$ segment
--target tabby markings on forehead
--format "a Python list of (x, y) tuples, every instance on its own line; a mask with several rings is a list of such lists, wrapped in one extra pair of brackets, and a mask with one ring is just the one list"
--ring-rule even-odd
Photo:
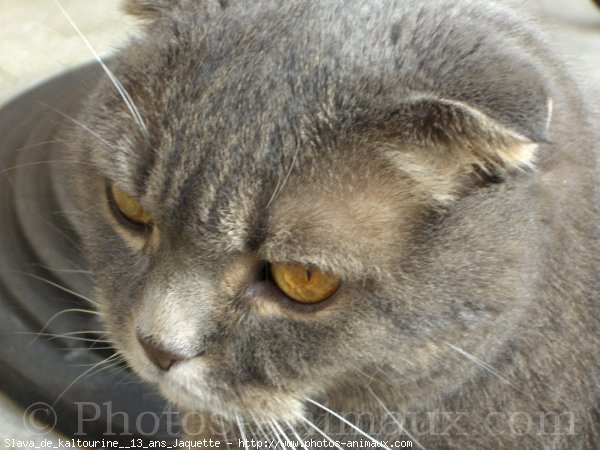
[(105, 148), (105, 152), (94, 152), (92, 155), (103, 172), (102, 175), (108, 177), (110, 181), (117, 184), (119, 188), (129, 193), (135, 194), (136, 190), (135, 180), (139, 177), (136, 171), (140, 156), (135, 153), (133, 140), (128, 135), (123, 135), (114, 142), (114, 146), (110, 148)]

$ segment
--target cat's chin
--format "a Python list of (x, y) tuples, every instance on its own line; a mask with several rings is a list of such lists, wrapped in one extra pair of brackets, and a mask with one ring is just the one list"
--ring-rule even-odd
[(261, 424), (266, 424), (275, 419), (284, 422), (294, 423), (304, 416), (304, 402), (300, 400), (303, 396), (297, 396), (275, 389), (270, 389), (258, 386), (230, 386), (210, 373), (210, 369), (198, 364), (183, 364), (174, 367), (162, 376), (158, 383), (159, 389), (166, 399), (174, 404), (183, 411), (200, 412), (222, 418), (234, 424), (236, 420), (255, 421)]

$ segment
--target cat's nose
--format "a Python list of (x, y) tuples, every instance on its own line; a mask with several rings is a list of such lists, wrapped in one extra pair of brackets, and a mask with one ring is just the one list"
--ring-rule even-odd
[(163, 370), (167, 371), (177, 362), (186, 359), (186, 357), (167, 350), (159, 346), (152, 338), (144, 336), (138, 333), (137, 337), (143, 348), (148, 358), (158, 367)]

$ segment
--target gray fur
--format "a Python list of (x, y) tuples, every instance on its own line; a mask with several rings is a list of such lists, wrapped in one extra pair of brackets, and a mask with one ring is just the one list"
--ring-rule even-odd
[[(148, 21), (144, 35), (121, 50), (110, 66), (137, 105), (149, 132), (146, 139), (108, 79), (101, 82), (80, 119), (103, 140), (79, 129), (72, 138), (71, 157), (95, 163), (73, 178), (80, 208), (90, 212), (76, 221), (98, 283), (105, 323), (133, 369), (185, 410), (223, 414), (227, 421), (285, 419), (299, 427), (301, 414), (309, 418), (338, 440), (358, 439), (358, 433), (340, 433), (340, 425), (304, 398), (310, 397), (349, 417), (379, 440), (393, 440), (409, 433), (426, 449), (532, 448), (589, 449), (600, 447), (600, 275), (598, 129), (593, 128), (585, 98), (535, 30), (516, 13), (494, 2), (456, 1), (267, 0), (258, 2), (129, 0), (128, 9)], [(308, 312), (274, 300), (252, 297), (252, 273), (258, 261), (292, 261), (319, 265), (345, 279), (335, 299), (323, 307)], [(114, 220), (105, 196), (107, 180), (138, 198), (157, 223), (151, 239), (132, 234)], [(159, 346), (188, 358), (165, 373), (145, 357), (135, 333), (151, 337)], [(540, 418), (557, 413), (569, 423), (540, 430)], [(404, 419), (404, 430), (391, 420), (382, 405)], [(522, 433), (519, 427), (529, 417), (536, 425)], [(428, 429), (433, 416), (443, 421)]]

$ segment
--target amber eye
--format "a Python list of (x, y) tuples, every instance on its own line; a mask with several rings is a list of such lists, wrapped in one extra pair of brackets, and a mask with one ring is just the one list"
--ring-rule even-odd
[(152, 217), (146, 213), (140, 204), (133, 198), (112, 184), (109, 192), (113, 205), (123, 217), (129, 221), (134, 225), (144, 227), (151, 225), (152, 221)]
[(316, 267), (293, 263), (289, 264), (279, 263), (271, 263), (271, 272), (273, 280), (282, 292), (292, 299), (301, 303), (310, 304), (321, 302), (332, 296), (337, 290), (341, 283), (340, 277), (326, 272)]

